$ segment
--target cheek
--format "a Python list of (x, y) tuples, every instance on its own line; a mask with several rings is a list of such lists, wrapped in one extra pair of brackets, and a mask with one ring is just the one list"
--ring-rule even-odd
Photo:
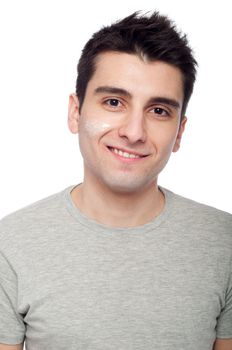
[(153, 139), (154, 144), (158, 152), (158, 153), (162, 154), (171, 153), (174, 146), (177, 135), (177, 129), (175, 128), (170, 129), (166, 128), (159, 129), (157, 128), (154, 132), (152, 137)]
[(80, 126), (80, 129), (83, 129), (84, 133), (89, 137), (96, 137), (101, 135), (111, 127), (111, 125), (107, 123), (94, 120), (83, 120), (83, 121)]
[(97, 150), (96, 146), (101, 138), (111, 127), (111, 125), (105, 122), (101, 121), (96, 121), (96, 119), (85, 118), (83, 115), (82, 118), (79, 122), (79, 147), (82, 155), (85, 160), (89, 159)]

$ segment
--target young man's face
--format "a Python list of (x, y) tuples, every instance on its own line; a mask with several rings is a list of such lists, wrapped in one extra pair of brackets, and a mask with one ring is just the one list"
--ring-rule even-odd
[(145, 62), (135, 55), (115, 52), (108, 52), (99, 55), (95, 72), (88, 84), (84, 101), (80, 114), (78, 108), (78, 100), (75, 95), (70, 95), (69, 114), (69, 128), (74, 133), (78, 132), (80, 148), (84, 161), (84, 181), (102, 185), (115, 192), (138, 192), (157, 183), (157, 177), (166, 164), (172, 152), (176, 152), (179, 148), (181, 138), (187, 118), (183, 118), (180, 125), (181, 111), (183, 100), (183, 88), (182, 75), (179, 69), (160, 61), (152, 62)]

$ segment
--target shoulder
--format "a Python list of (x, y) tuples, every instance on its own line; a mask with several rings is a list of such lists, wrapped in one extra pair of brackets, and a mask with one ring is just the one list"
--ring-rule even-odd
[(55, 220), (59, 221), (62, 216), (62, 212), (65, 212), (64, 196), (70, 187), (69, 187), (64, 190), (41, 199), (3, 217), (0, 221), (0, 239), (4, 241), (4, 238), (10, 241), (10, 238), (16, 238), (16, 235), (25, 236), (31, 231), (35, 231), (39, 228), (41, 232), (44, 226), (53, 225)]
[(172, 202), (173, 206), (174, 209), (175, 207), (175, 213), (179, 212), (183, 215), (196, 214), (198, 218), (202, 218), (206, 219), (207, 218), (213, 220), (217, 219), (222, 220), (228, 221), (231, 225), (232, 221), (232, 214), (214, 207), (194, 200), (173, 192), (165, 188), (162, 188), (167, 196)]
[(190, 229), (194, 227), (203, 230), (212, 230), (218, 233), (227, 233), (232, 239), (232, 214), (209, 205), (204, 204), (199, 202), (175, 193), (165, 188), (163, 188), (165, 194), (170, 203), (170, 215), (174, 221), (178, 222), (183, 223)]

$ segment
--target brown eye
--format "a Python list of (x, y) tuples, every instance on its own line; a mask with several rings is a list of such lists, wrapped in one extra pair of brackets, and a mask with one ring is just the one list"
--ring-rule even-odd
[(105, 101), (107, 105), (111, 106), (112, 107), (118, 107), (120, 103), (119, 100), (115, 99), (109, 99)]
[(156, 114), (163, 115), (168, 115), (167, 111), (162, 108), (158, 107), (156, 107), (155, 109), (154, 107), (154, 111)]

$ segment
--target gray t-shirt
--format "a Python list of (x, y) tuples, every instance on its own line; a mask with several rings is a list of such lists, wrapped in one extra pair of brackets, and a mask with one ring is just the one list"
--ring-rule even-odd
[(163, 212), (150, 223), (132, 228), (110, 228), (86, 217), (77, 209), (72, 201), (70, 191), (76, 186), (70, 186), (63, 191), (41, 200), (3, 218), (0, 222), (0, 343), (15, 344), (25, 341), (27, 350), (164, 350), (212, 350), (215, 338), (232, 338), (232, 215), (227, 213), (180, 196), (162, 187), (166, 202)]

